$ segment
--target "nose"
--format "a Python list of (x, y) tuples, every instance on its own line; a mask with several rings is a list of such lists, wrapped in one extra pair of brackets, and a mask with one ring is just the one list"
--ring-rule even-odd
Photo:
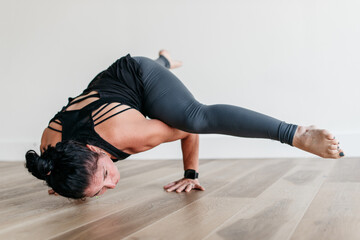
[(116, 186), (117, 185), (113, 183), (109, 183), (105, 185), (106, 187), (106, 188), (110, 189), (114, 189)]
[(109, 189), (114, 189), (116, 187), (116, 183), (110, 179), (104, 183), (104, 186)]

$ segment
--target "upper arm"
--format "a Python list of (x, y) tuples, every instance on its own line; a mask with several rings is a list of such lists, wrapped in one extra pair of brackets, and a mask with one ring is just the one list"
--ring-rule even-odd
[(138, 146), (139, 144), (138, 150), (145, 151), (150, 149), (162, 143), (169, 142), (177, 140), (182, 139), (189, 135), (189, 133), (171, 127), (159, 120), (154, 119), (148, 120), (150, 119), (145, 119), (144, 123), (139, 125), (140, 129), (139, 130), (139, 135), (137, 138)]

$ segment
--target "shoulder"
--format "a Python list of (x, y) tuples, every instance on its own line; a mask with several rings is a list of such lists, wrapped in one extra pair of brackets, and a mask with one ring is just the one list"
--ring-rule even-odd
[(106, 141), (118, 149), (130, 154), (133, 154), (139, 152), (139, 147), (144, 141), (144, 134), (146, 134), (147, 122), (148, 121), (137, 109), (131, 109), (113, 117), (95, 127), (95, 131)]
[(40, 150), (42, 152), (46, 150), (49, 145), (54, 146), (59, 142), (60, 142), (62, 137), (60, 132), (57, 132), (52, 130), (48, 128), (45, 128), (42, 135), (41, 139)]

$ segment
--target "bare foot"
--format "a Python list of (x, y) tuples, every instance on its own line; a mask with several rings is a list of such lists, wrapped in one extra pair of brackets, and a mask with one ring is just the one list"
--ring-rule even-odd
[(182, 66), (182, 62), (181, 61), (173, 60), (172, 60), (168, 51), (166, 50), (160, 50), (158, 54), (163, 56), (169, 61), (170, 65), (170, 69), (178, 68), (178, 67)]
[(302, 126), (298, 126), (293, 141), (293, 146), (303, 150), (314, 154), (324, 158), (332, 158), (337, 159), (344, 156), (344, 152), (340, 149), (339, 145), (339, 141), (328, 131), (324, 129), (318, 129), (314, 126), (307, 126), (309, 127)]

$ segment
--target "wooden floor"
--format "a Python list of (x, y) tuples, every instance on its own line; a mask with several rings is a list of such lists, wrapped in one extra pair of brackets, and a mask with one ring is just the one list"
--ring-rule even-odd
[(188, 193), (168, 193), (162, 190), (162, 186), (182, 176), (182, 162), (172, 160), (136, 161), (128, 160), (117, 162), (122, 177), (116, 189), (107, 191), (106, 195), (84, 201), (72, 201), (62, 197), (48, 196), (46, 186), (27, 172), (22, 163), (0, 162), (0, 239), (160, 239), (242, 239), (251, 240), (272, 239), (276, 240), (289, 239), (293, 240), (316, 239), (337, 240), (360, 239), (360, 159), (350, 158), (331, 160), (317, 159), (262, 159), (200, 160), (200, 181), (207, 191), (195, 191)]

